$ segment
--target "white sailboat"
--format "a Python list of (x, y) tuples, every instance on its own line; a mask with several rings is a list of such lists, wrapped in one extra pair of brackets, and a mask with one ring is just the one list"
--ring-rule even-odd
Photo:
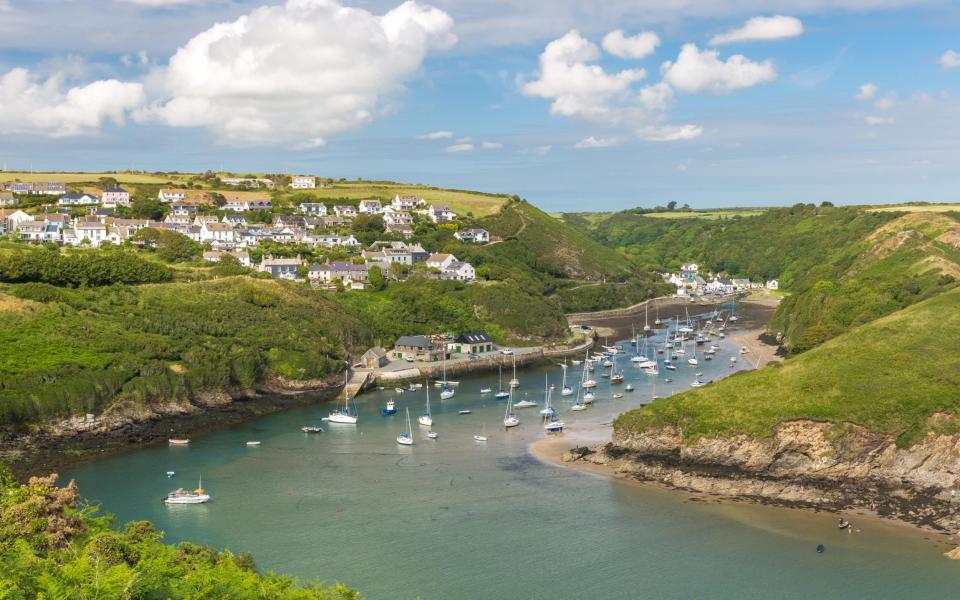
[(339, 407), (330, 412), (329, 416), (323, 419), (331, 423), (348, 424), (357, 424), (358, 420), (358, 415), (350, 413), (349, 400), (347, 393), (346, 383), (348, 376), (346, 371), (345, 374), (344, 403), (342, 411)]
[(503, 390), (502, 385), (502, 364), (498, 364), (498, 391), (495, 396), (495, 399), (500, 400), (506, 399), (510, 396), (509, 392)]
[(546, 395), (544, 408), (539, 411), (540, 416), (547, 418), (551, 418), (556, 416), (556, 411), (552, 405), (552, 390), (548, 389)]
[(561, 396), (565, 396), (572, 395), (573, 391), (572, 387), (567, 384), (567, 365), (565, 361), (562, 365), (563, 376), (561, 390)]
[(399, 435), (398, 435), (396, 439), (397, 443), (403, 445), (410, 446), (414, 445), (414, 441), (412, 433), (412, 428), (410, 419), (409, 408), (406, 408), (406, 418), (407, 430)]
[(509, 428), (514, 427), (520, 424), (519, 418), (513, 413), (513, 408), (512, 395), (511, 393), (511, 397), (508, 399), (504, 418), (503, 420), (503, 424), (505, 428)]
[(692, 345), (693, 351), (693, 356), (687, 360), (688, 365), (692, 366), (696, 366), (700, 363), (697, 358), (697, 348), (695, 340)]
[(429, 391), (429, 387), (427, 387), (426, 402), (424, 411), (418, 419), (418, 424), (429, 427), (432, 426), (433, 422), (430, 405)]
[(645, 323), (643, 331), (644, 331), (645, 336), (649, 334), (651, 330), (651, 327), (649, 326), (648, 319), (648, 308), (649, 302), (645, 304)]
[(485, 433), (485, 425), (481, 423), (481, 433), (473, 436), (474, 440), (480, 442), (486, 442), (488, 439)]
[(444, 346), (442, 355), (443, 381), (442, 389), (440, 395), (441, 400), (449, 399), (455, 395), (454, 389), (448, 384), (447, 379), (445, 366), (446, 354), (447, 349), (445, 344)]
[(588, 354), (588, 358), (585, 363), (585, 367), (582, 376), (581, 383), (580, 387), (587, 389), (593, 388), (597, 386), (597, 381), (593, 379), (588, 379), (586, 376), (587, 369), (586, 365), (592, 364), (589, 360), (589, 351)]
[(520, 383), (519, 379), (517, 378), (516, 369), (516, 356), (514, 353), (513, 358), (513, 376), (509, 383), (509, 387), (512, 388), (519, 387)]

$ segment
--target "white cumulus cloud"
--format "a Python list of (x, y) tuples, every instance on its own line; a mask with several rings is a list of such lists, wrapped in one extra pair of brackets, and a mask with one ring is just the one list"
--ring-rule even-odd
[(740, 27), (714, 36), (710, 41), (710, 45), (721, 45), (741, 42), (764, 41), (775, 41), (800, 36), (803, 32), (803, 26), (801, 21), (794, 17), (778, 15), (770, 17), (757, 16), (749, 19)]
[(864, 121), (868, 126), (889, 125), (895, 123), (895, 119), (891, 117), (869, 116), (864, 117)]
[(416, 136), (416, 139), (423, 140), (433, 140), (452, 139), (454, 135), (453, 131), (436, 131)]
[(481, 143), (481, 149), (492, 150), (502, 149), (504, 146), (503, 144), (498, 142), (485, 141)]
[(448, 146), (446, 149), (445, 147), (445, 152), (450, 153), (457, 153), (468, 152), (474, 150), (475, 148), (474, 144), (470, 143), (459, 143)]
[(864, 101), (872, 99), (876, 95), (880, 88), (876, 84), (867, 82), (859, 86), (858, 92), (855, 97), (856, 100)]
[(710, 92), (720, 94), (751, 87), (772, 81), (778, 76), (772, 61), (755, 62), (742, 55), (734, 55), (723, 61), (719, 59), (719, 53), (714, 50), (699, 50), (696, 45), (687, 43), (683, 46), (675, 62), (665, 61), (661, 67), (664, 80), (679, 91), (690, 93)]
[(613, 136), (608, 137), (598, 136), (589, 136), (576, 143), (574, 147), (580, 149), (606, 148), (618, 146), (624, 143), (624, 138)]
[(0, 133), (38, 133), (54, 137), (62, 137), (91, 133), (107, 122), (122, 125), (128, 113), (146, 102), (143, 87), (140, 83), (125, 83), (113, 79), (95, 81), (81, 86), (65, 87), (63, 74), (55, 74), (43, 81), (23, 68), (15, 68), (0, 77)]
[(217, 24), (192, 38), (173, 55), (167, 68), (158, 73), (162, 98), (137, 116), (143, 120), (156, 120), (177, 127), (205, 127), (213, 131), (219, 139), (230, 143), (287, 144), (298, 146), (321, 146), (327, 137), (371, 122), (379, 112), (383, 96), (402, 90), (405, 82), (415, 75), (430, 50), (450, 47), (455, 41), (452, 18), (441, 10), (408, 0), (380, 17), (362, 9), (343, 6), (335, 0), (289, 0), (283, 5), (261, 7), (233, 21)]
[(616, 30), (609, 33), (603, 38), (602, 45), (603, 49), (609, 53), (622, 58), (641, 59), (654, 53), (660, 42), (659, 36), (653, 32), (642, 32), (634, 36), (627, 36), (623, 30)]
[(960, 52), (948, 48), (939, 58), (939, 63), (941, 67), (947, 69), (960, 68)]

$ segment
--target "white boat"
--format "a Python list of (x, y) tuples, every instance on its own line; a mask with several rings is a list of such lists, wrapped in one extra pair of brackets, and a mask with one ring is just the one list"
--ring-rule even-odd
[(750, 351), (746, 346), (742, 346), (739, 351), (740, 354), (743, 355), (749, 353)]
[(565, 396), (572, 395), (573, 391), (572, 387), (567, 384), (567, 366), (565, 362), (561, 365), (563, 373), (561, 389), (561, 396)]
[(495, 399), (500, 400), (506, 399), (510, 396), (509, 392), (503, 390), (502, 385), (502, 364), (498, 364), (498, 391), (495, 396)]
[(341, 411), (339, 407), (334, 409), (326, 418), (322, 419), (332, 423), (347, 424), (356, 424), (358, 421), (358, 415), (350, 413), (349, 400), (347, 396), (347, 390), (348, 374), (345, 370), (344, 404)]
[(387, 416), (395, 414), (397, 410), (395, 402), (391, 397), (386, 403), (384, 408), (381, 411), (382, 415)]
[(168, 494), (163, 501), (167, 504), (199, 504), (208, 502), (212, 497), (204, 492), (202, 485), (202, 476), (198, 484), (198, 488), (191, 492), (179, 488)]
[(645, 304), (645, 323), (644, 328), (643, 330), (645, 334), (648, 334), (651, 330), (651, 328), (648, 323), (648, 307), (649, 303)]
[(486, 442), (488, 439), (486, 435), (485, 434), (485, 427), (482, 423), (481, 433), (479, 434), (475, 434), (473, 437), (475, 441), (482, 442)]
[(513, 376), (509, 383), (509, 387), (512, 388), (519, 387), (520, 383), (519, 379), (517, 378), (516, 371), (516, 355), (513, 355)]
[(190, 443), (190, 439), (184, 439), (172, 438), (168, 440), (169, 445), (178, 446), (184, 446)]
[(300, 429), (305, 433), (311, 434), (316, 433), (322, 433), (325, 431), (321, 427), (311, 426), (305, 426)]
[(463, 409), (458, 411), (458, 414), (463, 415), (467, 415), (472, 414), (472, 410), (467, 409)]
[(441, 391), (440, 396), (440, 400), (445, 400), (450, 398), (454, 396), (455, 394), (454, 390), (450, 388), (446, 388)]
[(544, 428), (549, 432), (562, 432), (565, 426), (565, 422), (558, 420), (551, 420), (544, 425)]
[(426, 436), (430, 439), (437, 439), (439, 434), (437, 432), (433, 431), (429, 431)]
[(612, 395), (613, 400), (614, 399), (621, 399), (623, 398), (623, 394), (621, 393), (616, 393)]
[(165, 475), (169, 478), (171, 478), (175, 476), (175, 471), (167, 471)]
[(624, 387), (624, 391), (629, 392), (635, 391), (634, 390), (634, 386), (633, 388), (632, 384), (627, 384), (625, 388)]
[(396, 389), (395, 387), (395, 392), (401, 394), (405, 391), (403, 390), (405, 389), (398, 387)]
[(487, 387), (480, 389), (480, 393), (483, 394), (489, 393), (493, 390), (491, 388)]
[(443, 358), (443, 375), (442, 390), (440, 394), (440, 399), (445, 400), (453, 397), (455, 393), (452, 386), (453, 382), (447, 381), (445, 365), (446, 355), (446, 346), (444, 346), (442, 358)]
[(581, 411), (586, 410), (587, 406), (587, 405), (583, 403), (579, 400), (578, 399), (576, 403), (575, 404), (571, 406), (570, 410), (573, 411)]
[(701, 381), (699, 379), (694, 381), (689, 385), (694, 388), (698, 388), (704, 386), (705, 382)]
[(588, 393), (584, 394), (583, 401), (586, 404), (590, 404), (594, 401), (596, 397), (594, 393), (592, 392), (586, 392)]
[(398, 435), (396, 439), (397, 443), (403, 445), (410, 446), (414, 445), (414, 442), (412, 434), (412, 428), (410, 422), (409, 408), (406, 408), (406, 418), (407, 430), (399, 435)]
[(548, 391), (546, 395), (544, 408), (539, 411), (540, 416), (546, 418), (551, 418), (556, 416), (556, 410), (552, 406), (552, 391)]
[(737, 358), (734, 356), (730, 357), (730, 363), (735, 363), (737, 362)]
[(537, 403), (526, 398), (520, 401), (513, 404), (513, 407), (518, 409), (525, 408), (533, 407), (537, 406)]
[(245, 446), (252, 447), (257, 447), (261, 445), (261, 441), (247, 441)]
[(432, 415), (430, 407), (429, 388), (427, 388), (426, 401), (425, 410), (418, 419), (418, 422), (420, 425), (430, 427), (433, 423)]
[(511, 428), (519, 425), (520, 421), (513, 412), (512, 394), (510, 399), (508, 399), (504, 418), (503, 420), (503, 424), (505, 428)]

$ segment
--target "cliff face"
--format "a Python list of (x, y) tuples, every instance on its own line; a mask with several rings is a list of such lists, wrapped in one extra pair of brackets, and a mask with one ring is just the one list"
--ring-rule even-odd
[(869, 507), (881, 514), (950, 531), (960, 530), (960, 435), (930, 434), (919, 443), (909, 448), (898, 448), (892, 436), (873, 433), (851, 424), (840, 437), (831, 425), (813, 421), (794, 421), (781, 425), (769, 439), (755, 439), (744, 436), (724, 438), (702, 438), (691, 443), (684, 443), (682, 431), (671, 428), (654, 429), (639, 433), (616, 431), (611, 444), (591, 449), (577, 449), (567, 454), (564, 460), (583, 460), (606, 465), (627, 476), (654, 481), (681, 488), (734, 497), (745, 497), (785, 504), (834, 508)]

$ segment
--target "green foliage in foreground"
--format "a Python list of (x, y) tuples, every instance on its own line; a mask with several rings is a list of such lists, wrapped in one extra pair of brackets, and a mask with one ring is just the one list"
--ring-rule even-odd
[(173, 279), (172, 271), (164, 266), (144, 259), (132, 251), (113, 247), (100, 250), (73, 250), (63, 254), (57, 247), (40, 247), (6, 243), (0, 249), (0, 282), (40, 282), (60, 286), (100, 286), (118, 283), (131, 284), (165, 282)]
[(930, 418), (937, 413), (951, 415), (953, 424), (960, 413), (960, 289), (956, 289), (853, 330), (784, 363), (730, 377), (708, 386), (654, 402), (649, 406), (623, 414), (614, 422), (617, 432), (639, 432), (653, 427), (680, 426), (686, 439), (743, 434), (755, 437), (770, 436), (779, 423), (797, 419), (810, 419), (834, 423), (841, 434), (844, 424), (852, 423), (895, 436), (899, 445), (907, 446), (919, 440), (926, 431), (943, 427), (943, 421)]
[(238, 555), (186, 542), (174, 546), (161, 543), (163, 534), (147, 521), (130, 522), (122, 529), (116, 528), (110, 517), (96, 516), (94, 508), (82, 507), (74, 483), (62, 489), (55, 487), (56, 476), (31, 479), (28, 485), (17, 485), (4, 468), (0, 480), (0, 596), (10, 599), (55, 598), (61, 599), (114, 598), (164, 599), (169, 598), (243, 598), (351, 600), (360, 598), (359, 594), (341, 585), (326, 587), (319, 583), (303, 584), (292, 578), (271, 573), (259, 574), (249, 554)]

